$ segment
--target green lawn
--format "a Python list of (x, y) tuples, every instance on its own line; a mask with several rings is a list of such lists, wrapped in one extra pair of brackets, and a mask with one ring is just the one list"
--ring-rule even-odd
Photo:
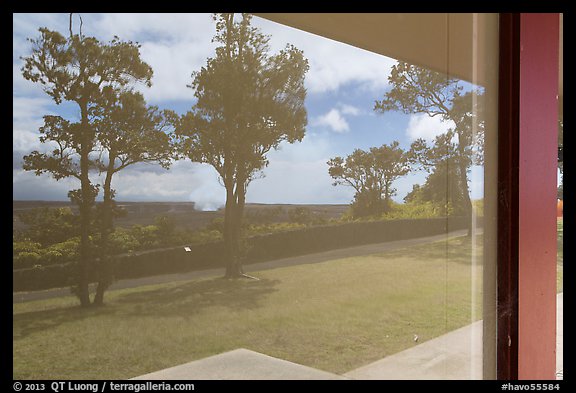
[[(107, 296), (108, 305), (100, 309), (81, 310), (72, 296), (13, 305), (14, 379), (125, 379), (241, 347), (334, 373), (343, 373), (415, 345), (413, 335), (418, 334), (421, 342), (468, 324), (481, 316), (481, 266), (470, 265), (471, 241), (463, 237), (448, 240), (375, 255), (334, 260), (322, 263), (281, 268), (253, 273), (260, 281), (245, 280), (231, 281), (219, 278), (181, 282), (114, 291)], [(480, 235), (474, 251), (481, 257), (482, 240)], [(472, 297), (472, 276), (476, 280), (475, 293)]]

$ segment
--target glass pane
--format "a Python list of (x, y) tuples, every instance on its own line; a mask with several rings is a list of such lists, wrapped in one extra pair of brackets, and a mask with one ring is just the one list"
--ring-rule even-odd
[(558, 146), (559, 150), (558, 165), (558, 189), (557, 212), (557, 289), (558, 293), (557, 298), (557, 324), (556, 373), (557, 379), (563, 379), (563, 231), (563, 176), (564, 172), (563, 161), (563, 14), (560, 14), (559, 58), (559, 111)]
[(487, 14), (14, 14), (13, 91), (14, 327), (14, 379), (480, 379), (495, 377), (495, 290), (498, 15)]

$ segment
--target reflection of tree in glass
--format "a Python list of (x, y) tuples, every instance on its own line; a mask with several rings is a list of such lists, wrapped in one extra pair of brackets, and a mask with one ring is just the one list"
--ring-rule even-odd
[(96, 162), (101, 173), (105, 173), (103, 188), (103, 201), (100, 214), (96, 217), (100, 224), (100, 233), (99, 278), (94, 303), (98, 305), (103, 303), (104, 290), (112, 283), (112, 275), (109, 258), (109, 237), (113, 230), (113, 222), (115, 206), (112, 185), (113, 176), (117, 173), (131, 165), (142, 162), (159, 162), (165, 169), (170, 166), (172, 154), (172, 147), (169, 134), (165, 133), (169, 123), (166, 118), (175, 116), (172, 112), (160, 112), (156, 106), (147, 107), (144, 98), (141, 94), (130, 91), (119, 91), (115, 89), (104, 89), (101, 100), (102, 104), (95, 108), (93, 112), (93, 119), (101, 153)]
[(385, 144), (378, 148), (373, 147), (368, 151), (357, 149), (345, 158), (339, 157), (332, 158), (328, 162), (330, 176), (335, 179), (334, 185), (344, 185), (352, 187), (356, 192), (352, 206), (352, 213), (354, 217), (360, 217), (376, 215), (380, 215), (390, 210), (390, 201), (396, 190), (392, 186), (393, 182), (398, 178), (405, 175), (409, 172), (408, 157), (396, 140), (389, 145)]
[(421, 138), (413, 143), (409, 152), (409, 160), (415, 164), (430, 172), (424, 185), (420, 187), (414, 187), (411, 193), (406, 196), (405, 201), (431, 201), (438, 207), (442, 215), (465, 215), (469, 213), (466, 207), (464, 188), (461, 181), (456, 163), (459, 158), (457, 151), (457, 144), (453, 142), (455, 133), (451, 130), (436, 137), (434, 143), (430, 148)]
[(41, 84), (48, 95), (58, 104), (64, 101), (74, 102), (79, 107), (80, 121), (70, 121), (58, 116), (44, 116), (44, 125), (41, 129), (41, 142), (54, 144), (55, 148), (48, 154), (35, 151), (24, 157), (24, 169), (33, 170), (36, 174), (49, 173), (57, 180), (68, 177), (77, 178), (80, 182), (80, 189), (68, 192), (71, 200), (79, 205), (80, 221), (80, 253), (77, 282), (77, 294), (83, 307), (91, 305), (88, 287), (89, 281), (88, 273), (92, 263), (91, 225), (93, 209), (98, 188), (90, 179), (89, 171), (97, 166), (91, 155), (97, 147), (96, 130), (92, 113), (102, 105), (103, 91), (108, 90), (129, 90), (129, 85), (136, 80), (151, 85), (152, 69), (140, 59), (139, 48), (136, 43), (120, 41), (117, 37), (108, 43), (102, 43), (93, 37), (86, 37), (72, 32), (72, 17), (70, 17), (70, 34), (67, 38), (57, 32), (43, 28), (39, 29), (41, 36), (37, 39), (30, 39), (32, 46), (32, 55), (24, 58), (23, 75), (25, 79)]
[(17, 240), (28, 240), (39, 243), (43, 246), (48, 246), (57, 243), (63, 242), (79, 234), (79, 229), (78, 218), (69, 207), (55, 208), (42, 207), (24, 211), (18, 214), (18, 216), (22, 223), (26, 225), (26, 229), (18, 232)]
[(426, 170), (443, 171), (448, 176), (453, 173), (458, 180), (452, 184), (457, 187), (461, 198), (452, 201), (462, 203), (459, 207), (465, 216), (471, 217), (472, 207), (468, 184), (468, 172), (473, 163), (481, 165), (483, 161), (483, 92), (476, 90), (464, 92), (459, 80), (430, 70), (403, 62), (400, 62), (393, 67), (389, 78), (392, 88), (385, 94), (383, 100), (375, 102), (374, 110), (381, 113), (389, 111), (401, 111), (405, 113), (425, 113), (432, 117), (439, 116), (444, 120), (452, 120), (455, 125), (454, 129), (436, 138), (434, 145), (430, 147), (422, 138), (414, 142), (411, 149), (411, 162), (420, 164)]
[(308, 69), (308, 63), (300, 50), (290, 45), (275, 55), (269, 54), (268, 38), (250, 25), (251, 16), (243, 13), (239, 21), (235, 21), (234, 14), (220, 14), (214, 16), (217, 31), (214, 40), (221, 45), (216, 50), (216, 56), (208, 59), (206, 64), (200, 71), (193, 73), (193, 80), (190, 87), (194, 89), (197, 102), (187, 114), (182, 117), (176, 129), (180, 142), (180, 152), (192, 160), (212, 165), (219, 174), (226, 191), (224, 230), (223, 235), (227, 254), (226, 277), (237, 277), (243, 275), (240, 256), (241, 250), (242, 222), (247, 186), (268, 163), (266, 156), (271, 149), (276, 149), (282, 141), (293, 142), (303, 140), (308, 115), (304, 106), (306, 92), (304, 85), (304, 76)]

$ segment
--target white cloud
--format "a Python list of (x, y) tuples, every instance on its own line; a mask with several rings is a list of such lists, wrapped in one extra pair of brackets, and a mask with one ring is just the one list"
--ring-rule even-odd
[(39, 139), (40, 134), (38, 130), (43, 124), (42, 115), (53, 114), (49, 108), (52, 102), (49, 98), (43, 97), (13, 97), (13, 151), (29, 152), (33, 150), (46, 150), (50, 147), (42, 144)]
[[(138, 39), (142, 46), (141, 51), (143, 59), (154, 68), (153, 85), (151, 89), (139, 89), (151, 103), (169, 99), (192, 99), (193, 91), (185, 86), (191, 82), (191, 74), (205, 64), (207, 58), (214, 55), (216, 44), (211, 41), (216, 29), (210, 14), (163, 14), (161, 19), (157, 15), (143, 14), (104, 14), (100, 24), (101, 30), (112, 31), (124, 39)], [(320, 93), (337, 90), (345, 85), (354, 83), (361, 87), (377, 93), (382, 93), (388, 85), (387, 77), (395, 60), (312, 34), (254, 17), (253, 24), (261, 28), (263, 33), (270, 35), (271, 52), (275, 53), (290, 43), (303, 50), (311, 66), (304, 81), (310, 93)]]
[(21, 170), (23, 169), (13, 169), (13, 200), (68, 200), (67, 195), (68, 191), (79, 188), (79, 182), (74, 178), (67, 178), (56, 181), (48, 174), (37, 176), (32, 172)]
[(345, 85), (353, 83), (373, 92), (382, 93), (388, 84), (387, 77), (396, 60), (349, 45), (263, 19), (258, 17), (253, 17), (253, 24), (261, 28), (263, 33), (271, 35), (270, 44), (275, 51), (281, 49), (288, 43), (292, 44), (303, 51), (305, 56), (309, 61), (310, 68), (306, 77), (305, 84), (310, 93), (320, 93), (334, 91)]
[(312, 125), (322, 126), (326, 126), (330, 128), (335, 132), (340, 133), (348, 132), (350, 128), (348, 123), (342, 115), (338, 109), (334, 108), (325, 114), (318, 117), (312, 121)]
[(324, 114), (312, 119), (311, 124), (313, 126), (322, 126), (329, 127), (333, 131), (337, 133), (344, 133), (349, 131), (350, 127), (346, 117), (351, 116), (358, 116), (363, 112), (358, 108), (348, 104), (338, 103), (336, 107)]
[(252, 181), (248, 187), (247, 196), (247, 201), (257, 203), (282, 203), (305, 204), (325, 203), (334, 204), (346, 204), (352, 200), (354, 193), (349, 187), (332, 187), (333, 179), (329, 176), (327, 162), (329, 158), (333, 156), (333, 149), (329, 139), (319, 137), (313, 134), (307, 134), (302, 142), (293, 144), (282, 143), (279, 150), (268, 153), (270, 165), (263, 170), (265, 177)]
[[(193, 163), (187, 160), (181, 160), (173, 163), (169, 170), (165, 170), (155, 164), (142, 164), (138, 166), (130, 167), (125, 170), (119, 172), (114, 176), (112, 186), (116, 191), (116, 200), (127, 201), (155, 200), (157, 201), (189, 201), (189, 195), (203, 183), (203, 176), (198, 174), (198, 169), (199, 164)], [(93, 177), (94, 182), (102, 182), (102, 178)]]
[[(37, 30), (41, 27), (47, 27), (47, 28), (59, 31), (63, 34), (68, 33), (69, 19), (69, 13), (13, 13), (13, 30), (14, 34), (23, 38), (36, 38), (40, 34)], [(74, 26), (77, 26), (78, 19), (73, 19)]]
[(140, 85), (137, 89), (142, 92), (148, 103), (152, 104), (167, 100), (194, 100), (194, 91), (186, 86), (192, 82), (191, 73), (198, 70), (205, 64), (207, 57), (213, 55), (213, 49), (207, 46), (201, 47), (196, 47), (192, 44), (183, 42), (173, 43), (169, 45), (165, 43), (149, 42), (142, 44), (141, 51), (142, 59), (152, 67), (154, 71), (151, 89)]
[(191, 188), (190, 175), (186, 173), (171, 171), (163, 173), (149, 172), (136, 172), (127, 170), (122, 172), (117, 173), (113, 181), (113, 188), (117, 191), (116, 198), (123, 201), (154, 200), (182, 200), (186, 198)]
[(361, 114), (362, 111), (358, 108), (351, 105), (345, 104), (339, 104), (340, 111), (344, 114), (353, 116), (357, 116)]
[(102, 14), (98, 22), (98, 30), (119, 36), (121, 39), (138, 41), (141, 45), (141, 58), (152, 67), (154, 72), (151, 89), (138, 85), (138, 90), (142, 92), (148, 102), (153, 104), (166, 100), (194, 100), (194, 91), (186, 86), (192, 82), (191, 73), (199, 70), (206, 62), (207, 58), (213, 56), (216, 44), (211, 41), (216, 29), (210, 14), (161, 14), (160, 18), (158, 14)]
[(47, 109), (53, 102), (46, 96), (43, 97), (13, 97), (13, 120), (35, 119), (40, 118), (49, 110)]
[(111, 38), (115, 35), (123, 39), (135, 40), (141, 43), (148, 40), (153, 36), (155, 41), (170, 42), (189, 42), (199, 44), (210, 42), (215, 30), (215, 26), (210, 13), (164, 13), (160, 14), (154, 13), (104, 13), (99, 15), (96, 24), (99, 34), (107, 34), (107, 39)]
[[(110, 40), (115, 34), (124, 40), (133, 40), (142, 44), (142, 57), (154, 67), (155, 75), (154, 86), (148, 94), (150, 100), (164, 99), (174, 93), (173, 99), (190, 97), (184, 85), (190, 82), (190, 73), (198, 69), (213, 52), (215, 45), (211, 40), (215, 33), (215, 25), (210, 14), (184, 13), (143, 14), (137, 13), (106, 13), (102, 14), (83, 14), (83, 34), (93, 35), (102, 41)], [(280, 50), (290, 43), (303, 50), (305, 55), (309, 59), (310, 69), (306, 77), (306, 86), (311, 93), (334, 91), (347, 84), (354, 83), (375, 92), (381, 93), (388, 84), (387, 77), (396, 60), (358, 48), (257, 17), (253, 17), (253, 24), (262, 29), (263, 33), (271, 35), (270, 44), (273, 52)], [(25, 37), (36, 37), (38, 27), (45, 26), (67, 35), (69, 17), (67, 13), (59, 14), (14, 14), (13, 41), (14, 57), (26, 55), (30, 45), (25, 41)], [(78, 19), (74, 19), (74, 27), (78, 28)]]
[(406, 134), (411, 141), (421, 138), (425, 139), (427, 141), (432, 142), (436, 136), (446, 133), (451, 127), (452, 129), (456, 126), (452, 120), (443, 121), (440, 116), (431, 117), (426, 114), (413, 114), (410, 118), (406, 132)]
[[(149, 103), (155, 104), (164, 100), (193, 100), (193, 91), (185, 86), (191, 82), (191, 73), (200, 69), (205, 63), (207, 58), (213, 55), (216, 44), (211, 42), (215, 27), (210, 14), (143, 14), (116, 13), (112, 14), (83, 14), (83, 34), (94, 36), (102, 42), (106, 42), (117, 36), (122, 40), (130, 40), (139, 42), (142, 59), (154, 69), (151, 89), (141, 85), (135, 87), (142, 92)], [(46, 26), (66, 35), (68, 31), (68, 14), (15, 14), (14, 19), (13, 44), (13, 77), (15, 94), (41, 94), (41, 89), (22, 78), (20, 70), (22, 62), (18, 57), (28, 55), (31, 48), (25, 37), (38, 37), (37, 27)], [(74, 27), (78, 28), (78, 20), (74, 18)]]
[(47, 97), (45, 93), (43, 92), (41, 87), (34, 83), (27, 80), (22, 76), (21, 67), (23, 62), (19, 61), (13, 64), (13, 95), (24, 95), (28, 97)]

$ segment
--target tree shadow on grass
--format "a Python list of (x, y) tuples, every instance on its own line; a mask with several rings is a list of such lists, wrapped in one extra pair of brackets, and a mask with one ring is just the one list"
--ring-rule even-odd
[(208, 307), (223, 307), (236, 310), (245, 309), (257, 309), (260, 305), (260, 301), (269, 294), (278, 290), (274, 287), (281, 281), (264, 279), (258, 280), (229, 280), (221, 278), (186, 282), (179, 284), (174, 284), (157, 289), (149, 290), (144, 289), (134, 292), (111, 297), (107, 304), (103, 307), (85, 309), (78, 306), (13, 314), (13, 341), (21, 340), (33, 334), (56, 328), (64, 324), (90, 319), (96, 320), (101, 317), (112, 317), (149, 316), (153, 317), (174, 316), (189, 317)]
[(243, 279), (231, 280), (220, 278), (187, 282), (153, 290), (131, 293), (119, 296), (114, 302), (123, 306), (123, 311), (129, 315), (146, 316), (191, 316), (209, 307), (222, 307), (233, 310), (254, 309), (260, 307), (262, 300), (268, 295), (276, 291), (275, 286), (281, 281), (268, 279), (252, 280)]
[(115, 313), (115, 309), (106, 307), (92, 308), (82, 308), (78, 306), (53, 309), (15, 314), (13, 316), (13, 341), (23, 339), (34, 333), (40, 332), (54, 328), (67, 323), (80, 321), (89, 318), (95, 318), (106, 315), (111, 315)]

